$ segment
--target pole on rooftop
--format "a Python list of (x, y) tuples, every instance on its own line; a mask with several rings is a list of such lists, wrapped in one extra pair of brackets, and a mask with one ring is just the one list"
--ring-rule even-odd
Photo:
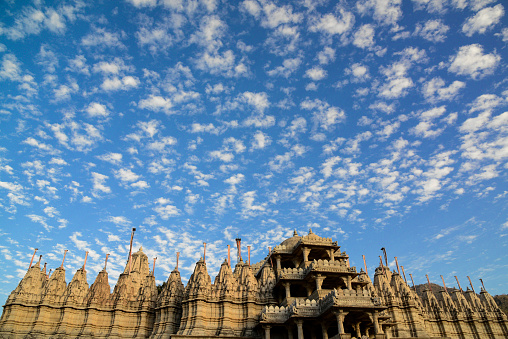
[(29, 265), (29, 269), (31, 268), (33, 261), (35, 255), (38, 249), (39, 248), (35, 248), (34, 251), (34, 253), (33, 253), (31, 261)]
[(136, 231), (136, 228), (132, 228), (131, 235), (130, 243), (129, 258), (128, 257), (129, 265), (129, 269), (128, 274), (130, 275), (131, 270), (132, 266), (132, 248), (134, 232)]

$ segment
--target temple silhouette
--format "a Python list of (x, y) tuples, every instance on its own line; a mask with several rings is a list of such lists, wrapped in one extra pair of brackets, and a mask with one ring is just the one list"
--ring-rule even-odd
[(269, 251), (269, 255), (258, 263), (250, 265), (250, 247), (248, 261), (243, 261), (238, 238), (238, 262), (232, 269), (229, 251), (213, 283), (207, 271), (206, 252), (197, 263), (187, 285), (183, 285), (177, 264), (159, 293), (147, 257), (142, 248), (132, 254), (132, 235), (130, 253), (124, 270), (111, 293), (106, 264), (90, 287), (87, 282), (85, 266), (77, 270), (69, 284), (66, 283), (63, 263), (50, 274), (46, 273), (46, 265), (41, 269), (41, 258), (33, 265), (33, 256), (27, 273), (7, 299), (0, 322), (0, 338), (255, 338), (266, 339), (439, 338), (462, 339), (508, 338), (508, 320), (484, 287), (478, 295), (473, 289), (447, 289), (446, 285), (436, 294), (428, 287), (420, 296), (408, 283), (402, 266), (392, 271), (382, 257), (371, 281), (366, 266), (359, 271), (349, 265), (349, 257), (333, 239), (320, 237), (311, 231), (302, 237), (296, 233)]

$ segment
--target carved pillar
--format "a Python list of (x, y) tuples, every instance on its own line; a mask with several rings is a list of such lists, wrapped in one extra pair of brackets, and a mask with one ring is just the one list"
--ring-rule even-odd
[(310, 249), (305, 247), (303, 247), (302, 250), (303, 254), (303, 258), (305, 263), (309, 261), (308, 256), (310, 252)]
[(341, 310), (337, 310), (339, 311), (335, 311), (334, 313), (336, 317), (338, 326), (338, 334), (344, 334), (344, 319), (346, 314)]
[(315, 276), (316, 288), (317, 290), (321, 290), (323, 281), (324, 281), (325, 277), (320, 274), (318, 274)]
[(383, 334), (383, 330), (382, 329), (379, 325), (378, 318), (378, 312), (377, 310), (372, 313), (372, 314), (374, 329), (374, 333), (377, 334)]
[(358, 322), (354, 324), (355, 329), (356, 333), (356, 336), (359, 338), (361, 338), (361, 334), (360, 327), (361, 322)]
[(331, 249), (327, 252), (329, 252), (329, 255), (330, 261), (335, 261), (334, 258), (334, 249)]
[(290, 284), (289, 282), (285, 282), (284, 284), (286, 295), (286, 300), (287, 300), (291, 297), (290, 292)]
[(281, 259), (279, 255), (277, 256), (276, 257), (276, 263), (277, 273), (278, 275), (281, 269)]
[(325, 323), (323, 323), (325, 322), (321, 323), (322, 334), (322, 338), (324, 339), (328, 339), (328, 335), (327, 330), (328, 329)]
[(288, 339), (293, 339), (293, 335), (292, 326), (286, 326), (286, 327), (288, 334)]
[(347, 289), (350, 290), (352, 289), (352, 280), (351, 276), (348, 275), (347, 278)]
[(265, 331), (265, 339), (270, 339), (270, 332), (271, 326), (269, 325), (263, 325), (263, 327)]
[(304, 339), (303, 330), (303, 320), (297, 320), (295, 321), (297, 326), (298, 332), (298, 339)]

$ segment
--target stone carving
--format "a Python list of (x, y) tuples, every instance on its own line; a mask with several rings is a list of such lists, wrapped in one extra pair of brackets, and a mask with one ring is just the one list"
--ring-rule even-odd
[[(56, 268), (49, 278), (39, 261), (29, 269), (14, 291), (8, 297), (0, 322), (0, 338), (192, 338), (233, 337), (242, 338), (324, 338), (449, 338), (453, 339), (508, 338), (508, 320), (487, 291), (482, 289), (480, 295), (471, 290), (443, 290), (436, 294), (427, 288), (420, 297), (397, 273), (382, 265), (376, 269), (373, 281), (364, 271), (349, 266), (348, 256), (330, 238), (322, 238), (310, 231), (308, 235), (300, 236), (295, 231), (294, 235), (280, 244), (261, 262), (251, 265), (240, 259), (233, 270), (225, 259), (212, 285), (204, 259), (198, 261), (186, 286), (184, 286), (178, 269), (173, 270), (158, 294), (154, 275), (150, 273), (148, 259), (141, 249), (130, 257), (112, 292), (108, 280), (108, 274), (104, 268), (89, 288), (85, 267), (78, 269), (67, 286), (64, 267)], [(317, 337), (315, 331), (323, 331)]]

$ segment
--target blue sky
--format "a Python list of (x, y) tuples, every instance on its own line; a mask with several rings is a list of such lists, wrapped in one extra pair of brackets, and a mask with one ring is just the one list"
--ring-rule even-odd
[(50, 269), (58, 267), (66, 248), (67, 282), (83, 263), (85, 251), (89, 251), (87, 270), (91, 285), (109, 252), (108, 270), (112, 286), (126, 263), (131, 227), (137, 227), (134, 248), (142, 246), (150, 258), (157, 257), (156, 278), (160, 284), (174, 267), (177, 250), (181, 252), (180, 269), (186, 281), (207, 242), (207, 266), (213, 278), (237, 235), (242, 238), (243, 254), (250, 244), (254, 263), (295, 230), (301, 234), (309, 231), (337, 240), (359, 270), (364, 254), (371, 274), (385, 246), (393, 268), (394, 255), (419, 284), (425, 282), (425, 273), (436, 283), (442, 274), (448, 286), (455, 286), (455, 274), (465, 287), (468, 274), (478, 290), (481, 277), (492, 294), (507, 293), (508, 265), (507, 171), (508, 145), (507, 21), (505, 3), (495, 1), (437, 0), (290, 1), (149, 0), (28, 2), (11, 0), (2, 2), (0, 13), (0, 299), (2, 303), (26, 271), (35, 246)]

